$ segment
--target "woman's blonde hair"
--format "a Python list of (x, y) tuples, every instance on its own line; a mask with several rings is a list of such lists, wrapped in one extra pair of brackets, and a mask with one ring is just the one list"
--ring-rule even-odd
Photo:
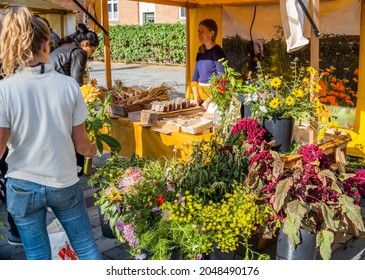
[(40, 18), (35, 16), (25, 7), (12, 7), (3, 18), (3, 24), (0, 39), (0, 57), (2, 64), (2, 70), (1, 68), (2, 75), (8, 77), (12, 75), (16, 69), (25, 67), (33, 60), (35, 55), (39, 53), (44, 42), (50, 40), (50, 30), (44, 21)]

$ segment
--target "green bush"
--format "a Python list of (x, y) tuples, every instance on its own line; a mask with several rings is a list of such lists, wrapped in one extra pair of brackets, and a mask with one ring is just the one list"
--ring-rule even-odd
[[(132, 63), (143, 63), (174, 64), (185, 65), (186, 58), (186, 28), (185, 24), (178, 23), (176, 24), (156, 24), (134, 25), (118, 25), (110, 27), (111, 61), (115, 62)], [(94, 59), (101, 61), (105, 58), (103, 52), (104, 47), (103, 34), (100, 34), (100, 46), (94, 54)]]

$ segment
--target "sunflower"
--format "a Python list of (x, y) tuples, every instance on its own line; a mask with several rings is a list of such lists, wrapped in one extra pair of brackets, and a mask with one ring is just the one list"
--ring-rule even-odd
[(280, 104), (280, 102), (278, 98), (274, 98), (274, 99), (270, 101), (269, 106), (271, 109), (276, 109)]
[(278, 86), (280, 86), (282, 82), (280, 78), (278, 77), (273, 78), (270, 82), (270, 86), (273, 88), (277, 88), (276, 89), (280, 87)]

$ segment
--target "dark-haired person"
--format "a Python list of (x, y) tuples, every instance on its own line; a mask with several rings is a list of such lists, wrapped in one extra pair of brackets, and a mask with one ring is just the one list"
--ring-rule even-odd
[[(65, 75), (73, 77), (81, 87), (84, 83), (84, 76), (88, 58), (91, 58), (99, 43), (98, 37), (96, 33), (88, 29), (84, 24), (81, 23), (77, 25), (76, 32), (62, 39), (58, 43), (58, 47), (51, 52), (49, 61), (56, 71)], [(85, 160), (85, 157), (77, 153), (76, 154), (78, 169), (78, 174), (80, 177), (83, 173), (83, 168)]]
[(224, 72), (224, 68), (221, 62), (219, 62), (220, 59), (225, 58), (225, 54), (222, 48), (215, 42), (217, 35), (218, 27), (215, 21), (211, 19), (205, 19), (199, 23), (198, 30), (198, 34), (199, 40), (201, 44), (196, 57), (196, 61), (194, 73), (192, 79), (192, 90), (194, 97), (194, 101), (196, 105), (203, 105), (207, 109), (209, 101), (207, 95), (207, 91), (209, 87), (209, 81), (213, 74), (217, 75)]
[(85, 127), (85, 122), (88, 111), (79, 86), (74, 79), (56, 72), (48, 64), (50, 48), (50, 30), (43, 20), (32, 15), (26, 7), (15, 7), (10, 9), (3, 19), (3, 26), (0, 37), (0, 59), (2, 63), (2, 73), (5, 77), (0, 83), (0, 157), (9, 149), (6, 161), (8, 165), (6, 190), (7, 210), (12, 216), (19, 231), (27, 259), (36, 260), (52, 259), (51, 250), (46, 221), (49, 206), (62, 225), (75, 252), (80, 260), (94, 259), (98, 260), (102, 258), (94, 239), (81, 186), (76, 171), (75, 150), (88, 157), (96, 156), (96, 145), (90, 142)]

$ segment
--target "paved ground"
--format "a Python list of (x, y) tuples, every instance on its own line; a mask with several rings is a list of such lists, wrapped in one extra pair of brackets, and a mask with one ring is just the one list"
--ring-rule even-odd
[[(141, 87), (145, 87), (158, 86), (164, 83), (174, 88), (171, 92), (173, 98), (178, 97), (183, 97), (185, 93), (186, 82), (185, 67), (170, 66), (166, 67), (162, 66), (150, 66), (138, 64), (130, 64), (112, 63), (112, 73), (111, 78), (113, 86), (116, 80), (121, 80), (128, 87), (136, 86)], [(89, 77), (94, 78), (98, 81), (98, 85), (106, 87), (105, 64), (100, 62), (92, 62), (89, 64), (91, 68)]]
[[(173, 94), (174, 96), (184, 96), (185, 90), (185, 68), (179, 67), (167, 67), (153, 66), (114, 64), (112, 66), (112, 80), (120, 79), (128, 86), (138, 85), (147, 87), (157, 85), (165, 82), (169, 85), (177, 87)], [(83, 188), (89, 215), (95, 239), (104, 259), (109, 260), (126, 260), (131, 259), (125, 246), (115, 239), (106, 238), (102, 236), (98, 210), (94, 203), (94, 199), (93, 194), (96, 190), (87, 185), (88, 176), (80, 177)], [(332, 260), (365, 260), (365, 232), (355, 239), (350, 233), (344, 236), (336, 235), (336, 242), (333, 247)], [(6, 238), (0, 238), (0, 260), (25, 260), (25, 255), (22, 247), (8, 245)], [(99, 85), (105, 86), (105, 67), (103, 63), (98, 63), (92, 62), (90, 76), (98, 80)], [(275, 257), (275, 239), (267, 242), (263, 250), (274, 259)], [(100, 158), (93, 158), (93, 168), (98, 168), (110, 155), (106, 153)], [(6, 207), (4, 203), (0, 202), (0, 219), (6, 220)], [(51, 223), (55, 216), (50, 212), (48, 215), (47, 223)], [(6, 235), (8, 228), (5, 227), (0, 227), (0, 232)], [(365, 217), (365, 203), (362, 208), (363, 212), (363, 217)], [(235, 254), (235, 259), (241, 259), (240, 254)]]

